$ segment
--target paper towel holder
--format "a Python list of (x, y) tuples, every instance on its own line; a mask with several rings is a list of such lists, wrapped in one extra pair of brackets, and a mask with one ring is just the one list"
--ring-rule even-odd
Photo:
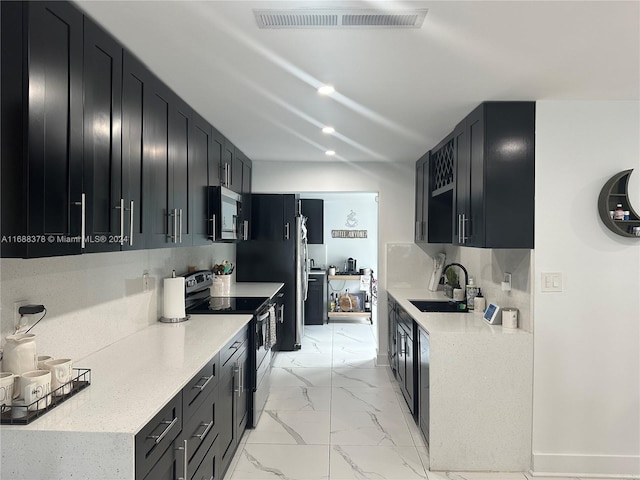
[(186, 321), (190, 319), (190, 315), (188, 314), (184, 316), (186, 317), (169, 318), (162, 316), (159, 319), (160, 322), (165, 323), (177, 323)]
[[(190, 315), (186, 314), (185, 315), (184, 317), (169, 317), (161, 316), (159, 319), (160, 322), (165, 323), (178, 323), (186, 321), (190, 319)], [(171, 279), (176, 279), (176, 275), (175, 270), (173, 270)], [(182, 292), (182, 296), (184, 297), (184, 289)], [(182, 298), (182, 302), (184, 302), (184, 298)]]

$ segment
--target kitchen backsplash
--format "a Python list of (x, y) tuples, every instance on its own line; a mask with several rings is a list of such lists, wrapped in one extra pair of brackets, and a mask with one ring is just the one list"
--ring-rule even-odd
[[(519, 327), (526, 331), (533, 332), (531, 312), (531, 277), (532, 251), (516, 249), (488, 249), (447, 246), (443, 248), (435, 245), (426, 247), (433, 250), (427, 254), (414, 243), (405, 244), (387, 244), (387, 283), (389, 287), (412, 288), (427, 288), (433, 268), (432, 257), (441, 252), (446, 253), (446, 263), (459, 262), (467, 269), (469, 276), (474, 278), (476, 285), (481, 288), (487, 303), (491, 302), (503, 307), (518, 308)], [(502, 290), (503, 273), (512, 273), (512, 289), (509, 293)]]
[[(162, 312), (162, 281), (175, 269), (178, 274), (186, 272), (188, 267), (210, 268), (214, 262), (220, 263), (224, 260), (235, 262), (235, 244), (218, 244), (209, 246), (92, 254), (36, 259), (0, 259), (1, 272), (0, 285), (1, 313), (0, 334), (2, 339), (14, 331), (14, 302), (22, 300), (47, 307), (47, 315), (30, 333), (36, 334), (37, 354), (71, 358), (78, 362), (86, 356), (157, 321)], [(29, 322), (34, 323), (41, 315), (33, 315)], [(148, 273), (146, 285), (142, 275)]]

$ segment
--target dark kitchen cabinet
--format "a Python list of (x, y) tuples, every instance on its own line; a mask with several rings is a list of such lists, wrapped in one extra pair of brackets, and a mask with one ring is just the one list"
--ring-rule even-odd
[(397, 357), (397, 318), (396, 320), (397, 312), (397, 302), (389, 295), (387, 304), (388, 308), (388, 359), (390, 367), (395, 377), (397, 377), (398, 360)]
[(454, 243), (458, 245), (493, 248), (533, 248), (535, 149), (535, 102), (485, 102), (468, 115), (457, 128), (463, 136), (462, 147), (458, 152), (454, 225)]
[(189, 132), (192, 112), (189, 107), (164, 85), (158, 81), (152, 83), (151, 88), (147, 93), (146, 127), (147, 135), (144, 140), (146, 157), (144, 163), (147, 169), (145, 191), (148, 224), (147, 247), (152, 248), (188, 245), (192, 245), (189, 203), (190, 180), (189, 169)]
[(419, 245), (427, 242), (427, 238), (428, 206), (430, 194), (428, 182), (429, 176), (429, 160), (430, 152), (426, 152), (416, 163), (415, 192), (415, 229), (414, 242)]
[(135, 477), (141, 479), (176, 478), (169, 476), (179, 470), (180, 457), (175, 450), (174, 443), (182, 428), (182, 391), (169, 401), (154, 418), (145, 425), (135, 437)]
[(203, 245), (210, 244), (210, 238), (208, 234), (210, 230), (209, 220), (213, 217), (208, 211), (207, 192), (207, 186), (218, 186), (219, 161), (213, 166), (209, 163), (214, 161), (215, 156), (213, 149), (214, 144), (213, 127), (193, 111), (190, 125), (188, 146), (189, 150), (190, 174), (189, 211), (193, 245)]
[(295, 218), (298, 200), (294, 194), (253, 194), (251, 201), (251, 240), (255, 240), (294, 243), (295, 239)]
[(249, 382), (247, 329), (235, 337), (220, 352), (221, 376), (219, 385), (218, 400), (220, 415), (220, 427), (218, 439), (218, 453), (220, 460), (219, 478), (223, 478), (246, 427), (248, 416), (248, 388)]
[(67, 2), (1, 2), (2, 78), (1, 94), (2, 126), (1, 176), (2, 205), (12, 207), (2, 209), (2, 256), (35, 257), (75, 254), (82, 252), (81, 236), (84, 224), (82, 214), (87, 202), (82, 187), (83, 119), (82, 65), (83, 61), (83, 18), (81, 12)]
[(147, 134), (144, 124), (150, 121), (145, 119), (145, 112), (148, 107), (145, 96), (154, 81), (152, 73), (136, 58), (125, 49), (123, 55), (122, 117), (122, 196), (125, 209), (125, 219), (128, 219), (128, 237), (122, 246), (122, 250), (146, 248), (146, 231), (143, 212), (147, 209), (147, 199), (144, 195), (143, 186), (147, 183), (146, 176), (151, 169), (145, 168), (145, 163), (150, 157), (149, 152), (145, 152), (145, 138)]
[(430, 338), (428, 333), (422, 328), (418, 328), (418, 420), (418, 425), (428, 445), (429, 439), (430, 398)]
[(308, 244), (324, 244), (324, 201), (321, 199), (301, 199), (301, 212), (307, 219), (306, 227), (307, 225)]
[(417, 412), (415, 391), (416, 391), (416, 368), (414, 341), (415, 336), (413, 319), (400, 307), (397, 308), (396, 321), (397, 325), (396, 329), (397, 379), (400, 385), (402, 393), (411, 412), (414, 416)]
[(91, 241), (86, 243), (86, 252), (118, 251), (129, 237), (131, 224), (130, 217), (132, 213), (130, 201), (125, 204), (125, 199), (122, 193), (122, 170), (121, 128), (123, 48), (119, 43), (85, 16), (84, 21), (84, 129), (83, 188), (85, 195), (85, 231)]
[(251, 193), (252, 171), (252, 161), (238, 149), (236, 147), (236, 158), (241, 166), (242, 170), (242, 185), (241, 189), (242, 201), (242, 209), (240, 221), (241, 229), (241, 240), (248, 240), (251, 236)]
[(457, 154), (460, 143), (460, 138), (458, 132), (454, 131), (446, 137), (429, 152), (429, 158), (425, 166), (425, 173), (427, 177), (424, 181), (424, 185), (426, 200), (422, 206), (426, 211), (426, 224), (425, 240), (429, 243), (452, 243), (453, 228), (452, 221), (455, 202), (455, 189)]
[(232, 142), (225, 138), (223, 148), (223, 154), (220, 171), (220, 177), (221, 185), (237, 193), (242, 194), (242, 183), (243, 167), (242, 162), (236, 152), (236, 148)]
[(307, 299), (305, 301), (304, 321), (306, 325), (323, 325), (327, 317), (327, 284), (325, 272), (319, 273), (315, 273), (312, 271), (309, 276)]
[[(535, 137), (535, 102), (485, 102), (468, 115), (454, 130), (429, 152), (428, 159), (422, 158), (417, 162), (416, 197), (416, 242), (439, 243), (488, 248), (533, 248), (534, 209)], [(423, 172), (428, 175), (420, 183), (418, 171), (424, 160)], [(426, 231), (420, 231), (418, 215), (421, 211)], [(420, 185), (424, 189), (420, 199)]]

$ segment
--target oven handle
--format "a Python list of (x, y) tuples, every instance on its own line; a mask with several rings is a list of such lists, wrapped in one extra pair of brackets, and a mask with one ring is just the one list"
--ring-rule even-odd
[(263, 312), (258, 315), (257, 320), (258, 322), (262, 322), (266, 320), (268, 318), (269, 314), (269, 310), (272, 306), (275, 307), (275, 303), (270, 303), (265, 309)]

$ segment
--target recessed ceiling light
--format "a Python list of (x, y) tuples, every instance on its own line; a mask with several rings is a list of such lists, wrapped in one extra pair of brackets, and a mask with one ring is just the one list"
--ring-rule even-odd
[(324, 85), (320, 87), (317, 90), (319, 94), (324, 95), (329, 95), (334, 92), (335, 92), (335, 88), (333, 86), (329, 85)]
[(332, 156), (335, 155), (336, 152), (332, 150), (328, 150), (324, 153), (328, 156)]
[(335, 130), (333, 127), (329, 126), (324, 126), (326, 127), (322, 128), (322, 132), (326, 134), (331, 134), (335, 132)]

